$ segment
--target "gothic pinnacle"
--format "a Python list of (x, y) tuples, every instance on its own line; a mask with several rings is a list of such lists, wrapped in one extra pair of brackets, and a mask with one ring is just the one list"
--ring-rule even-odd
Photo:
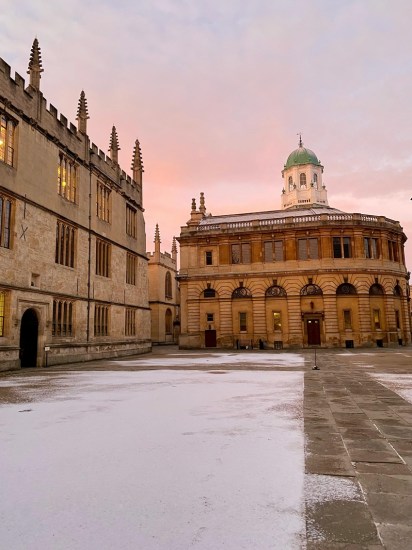
[(115, 126), (113, 125), (111, 133), (109, 149), (111, 159), (114, 163), (118, 164), (118, 152), (120, 149), (119, 145), (117, 132)]
[(35, 90), (40, 90), (40, 83), (41, 73), (45, 71), (42, 67), (41, 52), (39, 45), (38, 39), (35, 38), (32, 45), (29, 63), (27, 72), (30, 76), (30, 84)]
[(76, 120), (78, 121), (78, 131), (84, 134), (88, 133), (87, 132), (87, 119), (89, 119), (88, 111), (87, 102), (84, 91), (82, 90), (79, 98), (77, 114)]
[(141, 149), (139, 140), (137, 139), (136, 139), (134, 148), (133, 152), (132, 163), (131, 170), (132, 168), (133, 173), (136, 171), (144, 172)]

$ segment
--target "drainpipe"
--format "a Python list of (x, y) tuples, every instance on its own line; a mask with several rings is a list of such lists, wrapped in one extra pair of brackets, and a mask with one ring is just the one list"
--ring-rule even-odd
[[(88, 343), (90, 340), (90, 319), (91, 297), (91, 230), (92, 208), (92, 163), (89, 159), (89, 189), (88, 222), (88, 264), (87, 287), (87, 316), (86, 339)], [(90, 158), (93, 153), (93, 151), (90, 151)]]

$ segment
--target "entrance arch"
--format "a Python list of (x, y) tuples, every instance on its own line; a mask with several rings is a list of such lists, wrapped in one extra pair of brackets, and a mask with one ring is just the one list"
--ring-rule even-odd
[(24, 312), (21, 320), (20, 339), (20, 363), (22, 368), (36, 367), (37, 361), (38, 335), (38, 327), (39, 323), (36, 311), (33, 309), (29, 309)]

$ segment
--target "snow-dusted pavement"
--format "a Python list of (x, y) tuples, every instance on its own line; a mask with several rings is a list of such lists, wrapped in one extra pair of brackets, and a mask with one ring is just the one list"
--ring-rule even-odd
[[(295, 549), (303, 547), (305, 534), (303, 502), (304, 460), (302, 406), (303, 372), (271, 371), (180, 371), (172, 370), (56, 372), (43, 376), (11, 377), (0, 381), (0, 388), (11, 393), (13, 403), (0, 405), (0, 483), (2, 491), (0, 502), (0, 547), (8, 550), (111, 549), (173, 550), (194, 549)], [(289, 354), (289, 364), (302, 364), (300, 357)]]

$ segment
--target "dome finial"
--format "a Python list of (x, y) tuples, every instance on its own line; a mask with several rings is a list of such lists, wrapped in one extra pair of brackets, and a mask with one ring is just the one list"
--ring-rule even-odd
[(296, 135), (299, 135), (299, 147), (303, 147), (302, 136), (301, 137), (301, 132), (300, 132)]

